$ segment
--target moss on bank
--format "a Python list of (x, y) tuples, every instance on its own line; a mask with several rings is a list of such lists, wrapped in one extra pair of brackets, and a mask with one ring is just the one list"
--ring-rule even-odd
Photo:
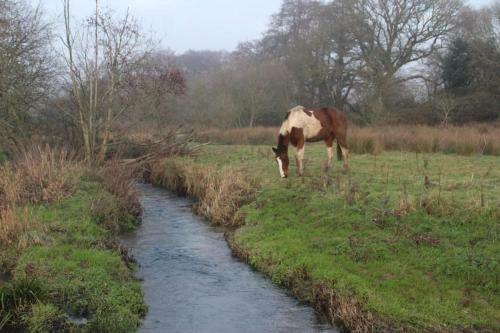
[[(378, 156), (356, 155), (351, 159), (351, 177), (334, 172), (321, 174), (322, 146), (308, 146), (308, 170), (304, 179), (280, 180), (267, 147), (240, 147), (212, 146), (194, 159), (182, 158), (167, 161), (153, 171), (153, 179), (160, 184), (198, 198), (197, 206), (207, 207), (198, 212), (210, 218), (226, 201), (238, 204), (240, 209), (230, 210), (236, 219), (244, 222), (243, 226), (228, 234), (228, 240), (235, 253), (272, 278), (275, 283), (288, 287), (300, 298), (310, 302), (329, 317), (355, 332), (496, 332), (500, 328), (499, 263), (500, 246), (497, 240), (500, 215), (498, 196), (500, 188), (500, 170), (494, 168), (500, 161), (497, 157), (467, 157), (433, 154), (391, 153)], [(251, 179), (238, 187), (255, 187), (252, 195), (235, 201), (231, 194), (212, 180), (221, 178)], [(217, 196), (218, 202), (205, 195), (206, 189), (223, 195)], [(230, 216), (226, 224), (232, 224)]]
[[(117, 231), (130, 228), (136, 220), (108, 193), (98, 183), (82, 180), (78, 185), (75, 193), (59, 203), (31, 206), (27, 208), (27, 216), (41, 223), (44, 228), (22, 235), (28, 245), (18, 252), (16, 248), (3, 249), (0, 258), (4, 267), (9, 267), (12, 277), (8, 283), (0, 284), (0, 327), (22, 328), (30, 332), (52, 332), (59, 331), (86, 332), (135, 332), (147, 308), (143, 301), (143, 295), (138, 282), (132, 277), (131, 269), (122, 258), (123, 252), (117, 241)], [(107, 203), (105, 211), (100, 204), (103, 200)]]

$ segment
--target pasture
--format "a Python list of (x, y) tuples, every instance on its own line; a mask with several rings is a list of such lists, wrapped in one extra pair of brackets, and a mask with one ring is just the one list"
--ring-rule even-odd
[[(322, 166), (325, 157), (324, 144), (307, 144), (306, 149), (305, 178), (295, 177), (295, 165), (291, 150), (290, 178), (280, 179), (271, 146), (208, 146), (194, 158), (178, 158), (163, 165), (164, 173), (176, 173), (187, 182), (196, 183), (191, 174), (204, 184), (191, 186), (217, 187), (216, 183), (239, 174), (257, 189), (255, 194), (240, 202), (248, 202), (235, 214), (243, 217), (245, 224), (234, 232), (230, 241), (245, 253), (250, 263), (270, 276), (277, 283), (289, 287), (302, 298), (312, 301), (311, 285), (326, 284), (345, 307), (344, 312), (332, 314), (333, 319), (342, 319), (352, 329), (379, 328), (389, 325), (394, 329), (400, 326), (409, 331), (431, 330), (444, 331), (467, 329), (494, 331), (499, 328), (500, 314), (498, 275), (500, 277), (498, 232), (500, 213), (500, 157), (492, 156), (390, 152), (374, 155), (350, 154), (350, 176), (342, 173), (341, 163), (335, 162), (329, 173), (323, 173)], [(240, 185), (218, 187), (210, 201), (214, 202), (233, 193), (242, 193)], [(201, 179), (196, 169), (212, 175)], [(224, 204), (213, 204), (211, 214)]]

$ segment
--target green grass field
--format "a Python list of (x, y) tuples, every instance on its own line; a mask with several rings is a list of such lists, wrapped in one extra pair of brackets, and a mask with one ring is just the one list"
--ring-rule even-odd
[[(121, 210), (116, 200), (97, 183), (81, 180), (75, 193), (61, 202), (27, 207), (20, 214), (26, 220), (38, 221), (40, 226), (21, 235), (19, 244), (23, 243), (28, 244), (20, 248), (10, 247), (0, 252), (0, 265), (7, 266), (12, 273), (12, 280), (7, 283), (0, 282), (0, 332), (4, 325), (32, 332), (135, 332), (147, 308), (143, 301), (143, 296), (139, 282), (132, 277), (131, 270), (122, 259), (117, 244), (117, 234), (106, 229), (101, 214), (96, 214), (95, 207), (98, 202), (106, 202), (111, 208), (106, 211), (119, 217), (124, 229), (128, 229), (133, 218), (120, 212), (111, 212), (110, 209)], [(80, 326), (69, 320), (69, 316), (86, 319), (86, 325)]]
[(451, 331), (462, 329), (496, 331), (500, 328), (499, 268), (500, 248), (498, 237), (500, 214), (500, 157), (391, 152), (378, 155), (352, 155), (350, 159), (350, 175), (343, 175), (339, 161), (327, 175), (321, 170), (325, 155), (323, 144), (306, 146), (306, 170), (304, 179), (295, 176), (295, 167), (292, 155), (289, 179), (280, 179), (270, 146), (208, 146), (191, 161), (185, 158), (179, 162), (208, 168), (220, 173), (237, 172), (256, 179), (260, 186), (255, 200), (241, 209), (245, 216), (245, 225), (234, 232), (233, 241), (248, 254), (250, 263), (269, 274), (275, 283), (289, 285), (292, 279), (307, 280), (311, 283), (327, 283), (337, 296), (354, 299), (378, 321), (411, 331)]

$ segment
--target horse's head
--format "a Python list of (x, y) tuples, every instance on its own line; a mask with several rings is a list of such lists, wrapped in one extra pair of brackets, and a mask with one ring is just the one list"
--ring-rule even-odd
[(275, 148), (273, 147), (272, 149), (275, 154), (276, 159), (281, 177), (285, 179), (288, 175), (288, 171), (289, 161), (288, 154), (286, 150), (287, 149), (280, 149), (280, 147)]

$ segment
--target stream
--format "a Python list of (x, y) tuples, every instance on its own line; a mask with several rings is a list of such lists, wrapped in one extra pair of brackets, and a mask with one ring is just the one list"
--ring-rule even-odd
[(301, 304), (283, 289), (273, 285), (271, 281), (233, 256), (224, 238), (223, 229), (211, 226), (192, 213), (190, 200), (178, 196), (168, 191), (141, 183), (138, 188), (142, 195), (141, 201), (144, 211), (142, 224), (137, 230), (124, 238), (124, 243), (140, 265), (137, 275), (141, 280), (149, 310), (139, 332), (217, 332), (338, 332), (326, 320), (321, 318), (311, 307)]

